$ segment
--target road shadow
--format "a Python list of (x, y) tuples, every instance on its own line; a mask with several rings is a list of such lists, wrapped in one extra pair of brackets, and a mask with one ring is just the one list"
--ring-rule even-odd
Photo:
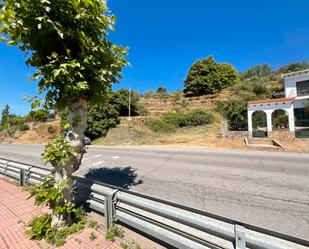
[(126, 189), (130, 189), (132, 187), (143, 183), (143, 181), (141, 180), (137, 180), (137, 175), (136, 171), (133, 167), (129, 166), (127, 167), (116, 167), (110, 168), (106, 167), (91, 169), (85, 174), (85, 177), (92, 180), (107, 184)]
[(115, 167), (111, 168), (105, 167), (89, 169), (89, 171), (82, 177), (77, 177), (76, 179), (77, 189), (75, 197), (75, 203), (79, 206), (83, 206), (86, 211), (90, 212), (90, 202), (92, 195), (91, 188), (94, 183), (93, 181), (114, 186), (125, 189), (129, 189), (132, 187), (143, 183), (143, 181), (137, 179), (137, 175), (136, 171), (133, 167), (129, 166), (127, 167)]

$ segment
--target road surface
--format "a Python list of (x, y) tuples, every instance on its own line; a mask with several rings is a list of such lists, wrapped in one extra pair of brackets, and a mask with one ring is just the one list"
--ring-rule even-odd
[[(91, 147), (85, 156), (78, 174), (100, 181), (129, 189), (145, 194), (168, 200), (262, 227), (309, 240), (309, 154), (220, 150), (215, 150), (196, 148), (180, 148), (176, 149), (168, 148), (140, 147)], [(35, 164), (41, 164), (39, 157), (43, 147), (39, 145), (2, 145), (0, 147), (0, 157), (18, 160)]]

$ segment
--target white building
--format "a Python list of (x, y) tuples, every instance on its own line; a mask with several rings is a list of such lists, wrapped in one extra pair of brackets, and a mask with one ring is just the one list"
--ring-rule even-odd
[(300, 71), (284, 74), (281, 76), (284, 82), (285, 95), (284, 98), (271, 99), (267, 100), (251, 101), (248, 104), (248, 130), (252, 134), (253, 130), (254, 132), (252, 119), (253, 115), (256, 111), (262, 111), (266, 113), (267, 123), (267, 132), (268, 136), (273, 132), (272, 116), (273, 112), (277, 110), (281, 110), (285, 111), (288, 116), (288, 128), (291, 133), (294, 134), (299, 125), (297, 121), (295, 125), (295, 120), (299, 121), (307, 119), (309, 115), (307, 111), (309, 107), (309, 70)]

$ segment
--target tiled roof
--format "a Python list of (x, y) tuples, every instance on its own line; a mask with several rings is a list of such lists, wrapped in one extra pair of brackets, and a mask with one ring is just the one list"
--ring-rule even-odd
[(253, 104), (268, 103), (281, 102), (292, 101), (295, 99), (293, 98), (280, 98), (276, 99), (271, 99), (261, 100), (253, 101), (249, 101), (248, 104)]

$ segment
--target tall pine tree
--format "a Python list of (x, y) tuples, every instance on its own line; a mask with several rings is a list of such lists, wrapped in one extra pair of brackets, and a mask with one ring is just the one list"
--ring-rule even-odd
[(9, 106), (7, 103), (4, 107), (3, 112), (2, 110), (1, 123), (1, 129), (4, 130), (8, 130), (10, 126), (10, 119)]

